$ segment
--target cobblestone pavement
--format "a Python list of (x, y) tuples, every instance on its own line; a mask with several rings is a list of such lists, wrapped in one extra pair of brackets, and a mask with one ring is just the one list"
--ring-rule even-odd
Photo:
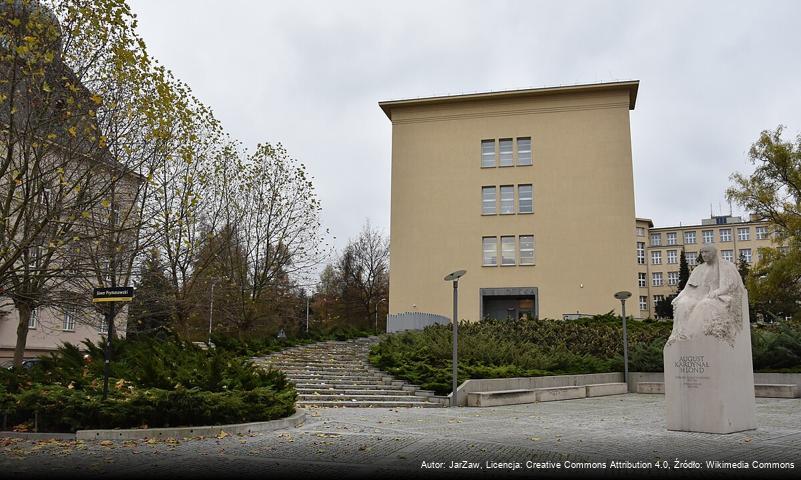
[[(167, 476), (180, 478), (233, 477), (279, 478), (283, 476), (406, 478), (423, 475), (431, 477), (472, 476), (484, 477), (561, 475), (650, 476), (685, 474), (707, 477), (723, 474), (728, 478), (746, 476), (798, 478), (801, 461), (801, 399), (757, 399), (758, 430), (724, 435), (665, 431), (663, 422), (664, 400), (663, 395), (627, 395), (489, 408), (427, 409), (311, 409), (306, 424), (294, 429), (249, 436), (186, 439), (175, 441), (76, 442), (0, 439), (0, 471), (6, 479), (24, 476), (137, 477)], [(708, 470), (706, 461), (745, 462), (750, 468)], [(475, 463), (479, 468), (450, 468), (452, 461)]]

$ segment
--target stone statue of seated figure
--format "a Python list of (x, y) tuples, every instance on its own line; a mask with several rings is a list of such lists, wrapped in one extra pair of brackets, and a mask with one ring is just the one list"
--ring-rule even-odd
[(743, 322), (742, 301), (745, 290), (739, 272), (732, 262), (718, 258), (716, 248), (712, 245), (706, 244), (700, 250), (704, 262), (693, 270), (685, 287), (672, 302), (674, 313), (674, 327), (666, 345), (670, 345), (675, 342), (688, 340), (704, 335), (716, 337), (734, 347), (735, 338), (742, 328)]

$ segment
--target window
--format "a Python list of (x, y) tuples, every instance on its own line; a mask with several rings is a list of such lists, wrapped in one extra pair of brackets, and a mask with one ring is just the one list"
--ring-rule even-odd
[(497, 237), (482, 237), (483, 251), (483, 265), (488, 266), (497, 266)]
[(750, 236), (750, 228), (748, 227), (740, 227), (742, 228), (737, 228), (738, 240), (743, 241), (748, 241)]
[(667, 263), (670, 264), (676, 264), (678, 261), (677, 251), (675, 250), (668, 250), (667, 253)]
[(514, 203), (514, 186), (512, 185), (500, 186), (500, 214), (515, 214)]
[(37, 328), (38, 320), (38, 309), (35, 308), (31, 310), (28, 324), (28, 328), (31, 329), (35, 329)]
[(495, 167), (495, 140), (481, 140), (481, 167), (484, 168), (491, 167)]
[(533, 235), (523, 235), (519, 237), (520, 246), (519, 244), (519, 256), (521, 265), (534, 265), (534, 239)]
[(641, 311), (647, 311), (648, 309), (647, 300), (647, 296), (639, 296), (639, 307)]
[(727, 260), (731, 262), (733, 261), (733, 250), (722, 250), (720, 251), (721, 257), (722, 259)]
[(661, 244), (661, 234), (659, 233), (655, 233), (651, 234), (651, 245), (654, 246), (660, 246)]
[(488, 187), (482, 187), (482, 215), (492, 215), (496, 214), (496, 186), (490, 186)]
[(63, 323), (63, 331), (75, 331), (75, 315), (76, 313), (74, 308), (69, 308), (64, 312)]
[(663, 277), (662, 272), (652, 272), (652, 286), (656, 287), (661, 286), (662, 286), (663, 282)]
[(647, 286), (647, 278), (646, 273), (642, 272), (638, 272), (638, 286), (641, 288), (646, 288)]
[(706, 231), (702, 231), (703, 243), (706, 244), (713, 243), (714, 232), (711, 230), (704, 230)]
[(741, 249), (739, 250), (740, 256), (740, 258), (744, 259), (749, 265), (752, 261), (752, 250), (749, 248), (746, 249)]
[(676, 232), (668, 232), (667, 234), (666, 232), (667, 245), (677, 245), (677, 236)]
[(530, 184), (522, 184), (518, 186), (518, 213), (533, 213), (533, 186)]
[(763, 240), (768, 238), (768, 231), (767, 227), (763, 226), (757, 226), (756, 228), (755, 226), (756, 232), (756, 239), (759, 240)]
[(692, 267), (693, 266), (697, 265), (697, 252), (690, 252), (688, 251), (684, 253), (688, 266)]
[(517, 137), (517, 149), (518, 156), (517, 165), (522, 166), (528, 165), (532, 165), (531, 137)]
[(515, 236), (502, 236), (501, 239), (502, 261), (502, 265), (506, 266), (511, 264), (512, 266), (516, 264), (515, 253)]
[(645, 235), (645, 231), (644, 227), (636, 227), (636, 236), (640, 237), (644, 237)]
[(730, 242), (731, 240), (731, 231), (730, 227), (725, 229), (721, 229), (719, 230), (720, 240), (722, 242)]
[(655, 295), (654, 294), (653, 299), (654, 304), (664, 300), (664, 295)]
[(500, 157), (499, 166), (503, 167), (510, 166), (514, 166), (513, 151), (513, 141), (510, 137), (506, 139), (500, 139), (499, 142), (500, 147), (499, 151)]
[(695, 244), (696, 242), (696, 232), (694, 231), (687, 231), (689, 232), (684, 232), (684, 243), (687, 244)]
[(655, 265), (661, 264), (661, 251), (653, 251), (651, 252), (652, 260), (652, 264)]
[(637, 242), (637, 251), (636, 249), (637, 257), (637, 263), (640, 264), (645, 264), (645, 243), (643, 242)]
[(674, 286), (678, 285), (679, 281), (679, 272), (668, 272), (668, 285), (670, 286)]

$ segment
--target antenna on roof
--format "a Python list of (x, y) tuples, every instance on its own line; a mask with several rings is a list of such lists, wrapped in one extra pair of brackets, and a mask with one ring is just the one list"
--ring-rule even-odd
[(713, 207), (712, 203), (710, 203), (710, 218), (713, 218), (714, 216)]
[(729, 206), (729, 216), (733, 216), (732, 209), (732, 203), (730, 199), (729, 200), (728, 202)]

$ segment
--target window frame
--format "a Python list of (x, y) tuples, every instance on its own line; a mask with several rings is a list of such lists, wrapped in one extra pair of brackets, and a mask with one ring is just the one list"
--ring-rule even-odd
[[(533, 184), (518, 184), (517, 205), (517, 214), (534, 214), (533, 203)], [(523, 203), (524, 198), (521, 193), (521, 187), (528, 187), (530, 190), (530, 195), (527, 199), (530, 203), (530, 211), (523, 211)]]
[[(514, 138), (498, 138), (498, 148), (497, 163), (499, 168), (510, 167), (515, 167), (514, 148)], [(503, 149), (504, 145), (508, 142), (509, 149), (506, 153)], [(505, 158), (504, 155), (508, 153), (508, 163), (504, 162)]]
[[(502, 235), (500, 238), (500, 242), (501, 260), (500, 265), (504, 267), (517, 266), (517, 256), (516, 258), (517, 246), (516, 237), (513, 235)], [(511, 257), (508, 257), (504, 254), (508, 253), (505, 247), (510, 246), (509, 250), (511, 253)], [(507, 258), (511, 258), (511, 263), (506, 262)], [(511, 240), (511, 242), (505, 241), (506, 240)]]
[[(533, 165), (533, 150), (532, 148), (533, 144), (532, 137), (516, 137), (514, 147), (515, 147), (516, 165), (519, 166), (529, 166)], [(526, 152), (526, 150), (521, 150), (519, 144), (521, 140), (528, 140), (528, 163), (522, 163), (520, 157), (520, 152)]]
[[(526, 265), (535, 265), (535, 249), (534, 236), (532, 233), (527, 235), (520, 235), (518, 241), (519, 265), (523, 266)], [(529, 249), (523, 250), (523, 238), (531, 238), (531, 250), (530, 248), (531, 256), (530, 254), (531, 262), (524, 262), (524, 258), (523, 251), (528, 252)]]
[[(481, 168), (497, 168), (497, 141), (494, 139), (482, 139), (480, 143), (480, 164)], [(493, 148), (491, 154), (491, 164), (489, 165), (485, 164), (485, 160), (490, 156), (490, 152), (485, 150), (485, 145), (489, 145), (491, 141)]]
[[(497, 236), (482, 236), (482, 266), (491, 267), (498, 267), (498, 241)], [(491, 240), (494, 245), (494, 263), (487, 263), (488, 256), (486, 255), (489, 250), (487, 248), (487, 240)]]
[[(515, 185), (499, 185), (499, 199), (498, 203), (499, 203), (498, 213), (501, 215), (515, 215)], [(511, 192), (511, 198), (507, 199), (508, 203), (509, 211), (505, 211), (504, 196), (504, 190), (506, 189)]]
[[(489, 216), (493, 215), (497, 215), (498, 209), (498, 190), (497, 186), (493, 185), (494, 186), (482, 186), (481, 193), (481, 207), (482, 215), (486, 215)], [(492, 212), (487, 212), (486, 209), (488, 204), (486, 199), (485, 192), (492, 190), (493, 199), (492, 204)]]

